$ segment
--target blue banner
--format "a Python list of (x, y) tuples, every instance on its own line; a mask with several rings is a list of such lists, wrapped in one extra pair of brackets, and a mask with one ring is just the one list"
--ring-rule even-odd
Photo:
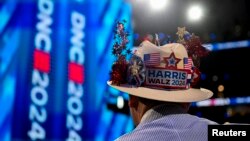
[[(12, 139), (38, 140), (52, 140), (57, 139), (78, 140), (82, 140), (84, 135), (84, 105), (83, 101), (84, 87), (85, 50), (86, 22), (86, 17), (84, 12), (85, 3), (82, 1), (64, 1), (40, 0), (39, 1), (30, 3), (28, 2), (20, 2), (18, 16), (24, 13), (23, 17), (27, 17), (32, 20), (25, 24), (28, 28), (26, 35), (22, 37), (23, 45), (20, 50), (20, 63), (17, 74), (18, 80), (16, 90), (14, 113), (13, 120), (12, 135)], [(29, 6), (30, 12), (22, 11)], [(23, 21), (20, 26), (23, 27)]]
[[(117, 91), (107, 86), (106, 82), (109, 78), (109, 73), (114, 58), (112, 57), (111, 50), (113, 42), (113, 31), (117, 20), (127, 19), (127, 23), (126, 27), (132, 33), (131, 21), (130, 17), (131, 9), (130, 4), (122, 0), (106, 0), (102, 1), (94, 0), (39, 0), (35, 1), (31, 0), (8, 0), (0, 2), (0, 31), (1, 35), (0, 72), (0, 110), (4, 112), (0, 117), (0, 138), (4, 140), (65, 140), (69, 141), (92, 140), (113, 140), (122, 134), (129, 131), (133, 128), (131, 118), (124, 114), (113, 111), (108, 105), (112, 104), (116, 105), (116, 98), (120, 96), (127, 98), (126, 94)], [(132, 37), (130, 37), (130, 46), (132, 46)]]

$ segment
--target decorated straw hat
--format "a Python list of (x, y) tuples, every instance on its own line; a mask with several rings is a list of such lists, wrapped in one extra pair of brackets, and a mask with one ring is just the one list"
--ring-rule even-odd
[(128, 40), (126, 40), (126, 34), (122, 23), (118, 23), (123, 27), (117, 30), (122, 33), (121, 37), (121, 41), (119, 45), (117, 43), (113, 50), (113, 54), (116, 55), (117, 59), (113, 65), (112, 68), (110, 81), (107, 82), (109, 86), (126, 93), (136, 96), (159, 101), (178, 102), (192, 102), (204, 100), (209, 98), (214, 94), (209, 90), (204, 88), (200, 88), (198, 84), (200, 76), (199, 63), (200, 58), (206, 55), (207, 51), (201, 44), (198, 37), (193, 34), (189, 34), (184, 28), (179, 28), (177, 33), (179, 37), (178, 43), (169, 43), (161, 46), (153, 44), (149, 41), (144, 41), (135, 49), (130, 58), (131, 59), (126, 60), (126, 56), (122, 54), (122, 49), (118, 49), (119, 47), (124, 49)]

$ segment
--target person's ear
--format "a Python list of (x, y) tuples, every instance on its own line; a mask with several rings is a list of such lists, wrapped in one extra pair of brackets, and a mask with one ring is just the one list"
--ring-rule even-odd
[(183, 103), (182, 106), (186, 111), (188, 111), (191, 105), (191, 103)]
[(134, 108), (132, 107), (136, 108), (138, 105), (138, 97), (131, 95), (130, 94), (128, 103), (129, 107)]

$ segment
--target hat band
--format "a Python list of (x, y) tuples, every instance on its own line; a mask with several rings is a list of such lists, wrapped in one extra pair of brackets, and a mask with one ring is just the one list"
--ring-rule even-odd
[(145, 86), (148, 87), (152, 87), (172, 89), (188, 89), (190, 86), (192, 75), (191, 71), (183, 69), (172, 69), (156, 67), (151, 67), (146, 69), (146, 75)]

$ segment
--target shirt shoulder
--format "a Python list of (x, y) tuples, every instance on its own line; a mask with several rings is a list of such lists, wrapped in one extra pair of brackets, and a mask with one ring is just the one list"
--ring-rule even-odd
[(115, 141), (128, 141), (132, 140), (134, 141), (138, 141), (145, 140), (143, 141), (157, 140), (161, 141), (162, 140), (170, 140), (189, 141), (194, 140), (192, 141), (199, 140), (207, 140), (207, 126), (210, 124), (217, 124), (217, 123), (208, 119), (204, 118), (202, 118), (188, 114), (178, 114), (174, 115), (171, 115), (163, 117), (153, 121), (147, 122), (144, 123), (139, 125), (136, 129), (129, 133), (122, 136)]

